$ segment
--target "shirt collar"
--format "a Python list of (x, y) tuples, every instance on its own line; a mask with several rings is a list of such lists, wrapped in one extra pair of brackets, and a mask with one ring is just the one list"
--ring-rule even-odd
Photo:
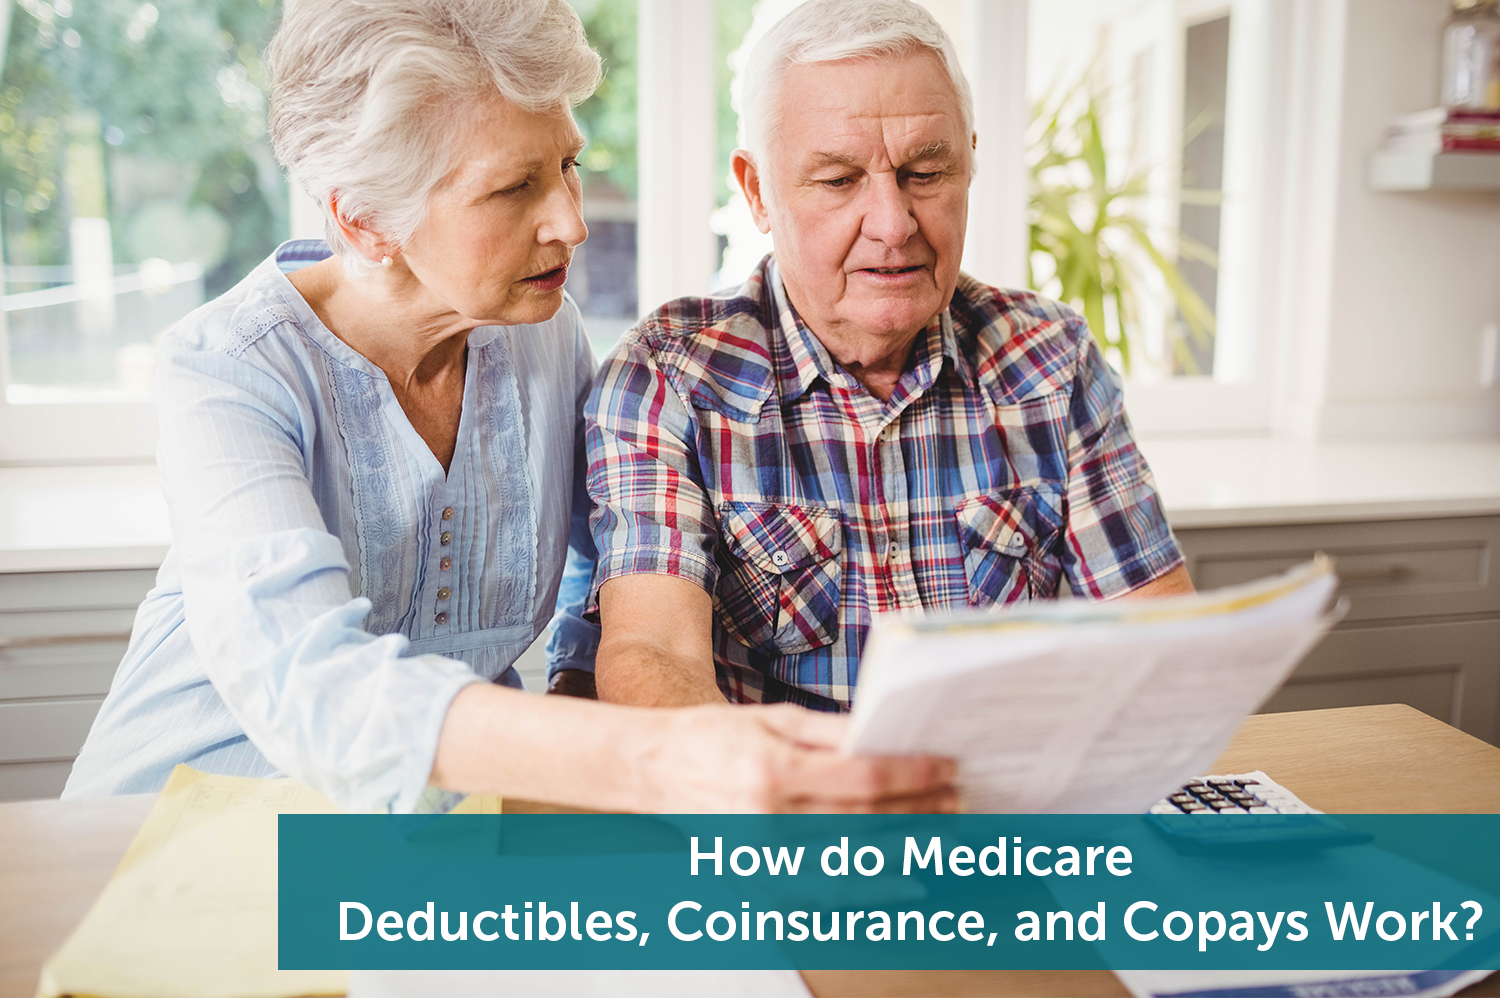
[(789, 299), (775, 259), (769, 258), (767, 266), (767, 284), (771, 290), (774, 313), (773, 321), (783, 335), (777, 338), (786, 345), (786, 354), (781, 356), (778, 350), (774, 362), (781, 395), (784, 400), (793, 401), (805, 394), (819, 380), (846, 387), (853, 381), (833, 360), (822, 343), (803, 322)]
[[(773, 363), (782, 399), (793, 402), (811, 389), (820, 378), (826, 383), (850, 389), (858, 387), (858, 382), (836, 363), (820, 340), (805, 324), (790, 301), (774, 257), (767, 257), (766, 284), (770, 290), (774, 313), (772, 319), (783, 335), (775, 338), (786, 344), (786, 352), (776, 351)], [(942, 311), (918, 335), (913, 366), (902, 376), (903, 385), (915, 379), (907, 393), (924, 391), (936, 381), (945, 359), (952, 363), (954, 370), (972, 387), (974, 383), (974, 370), (959, 348), (950, 308)]]

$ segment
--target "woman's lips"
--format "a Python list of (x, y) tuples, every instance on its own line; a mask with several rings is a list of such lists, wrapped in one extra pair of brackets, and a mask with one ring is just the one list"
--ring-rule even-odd
[(565, 264), (554, 269), (523, 279), (525, 283), (538, 290), (549, 292), (562, 287), (567, 277), (568, 265)]

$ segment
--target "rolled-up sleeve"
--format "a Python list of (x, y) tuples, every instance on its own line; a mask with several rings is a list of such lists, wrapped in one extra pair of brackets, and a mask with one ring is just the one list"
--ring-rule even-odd
[(466, 685), (481, 681), (464, 663), (434, 655), (408, 656), (408, 640), (400, 635), (373, 636), (361, 628), (371, 603), (352, 597), (343, 545), (327, 530), (308, 481), (308, 460), (317, 423), (287, 382), (237, 355), (168, 338), (159, 355), (157, 394), (162, 428), (158, 456), (181, 572), (185, 619), (194, 649), (216, 690), (253, 745), (274, 765), (351, 811), (411, 811), (426, 789), (441, 730), (452, 698)]
[(1062, 562), (1073, 593), (1092, 598), (1109, 598), (1142, 586), (1182, 563), (1183, 557), (1168, 524), (1149, 467), (1133, 439), (1125, 413), (1121, 386), (1080, 318), (1074, 317), (1079, 353), (1069, 412), (1066, 534)]
[(687, 579), (713, 594), (719, 577), (715, 556), (717, 520), (699, 467), (696, 418), (662, 372), (644, 341), (632, 332), (605, 362), (587, 409), (588, 491), (593, 502), (592, 527), (599, 558), (586, 610), (597, 615), (599, 588), (611, 578), (634, 574), (662, 574)]

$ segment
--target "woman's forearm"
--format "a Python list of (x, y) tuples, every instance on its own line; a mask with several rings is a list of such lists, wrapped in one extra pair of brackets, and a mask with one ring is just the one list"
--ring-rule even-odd
[(483, 792), (605, 810), (661, 812), (904, 811), (956, 811), (959, 802), (954, 783), (956, 768), (950, 760), (928, 757), (850, 757), (838, 751), (848, 719), (787, 706), (707, 706), (675, 709), (630, 707), (562, 697), (538, 697), (490, 684), (470, 684), (453, 699), (440, 738), (431, 777), (434, 784), (456, 791)]
[(646, 726), (626, 708), (566, 697), (536, 697), (507, 687), (478, 683), (465, 687), (452, 701), (440, 738), (431, 776), (433, 784), (461, 792), (481, 792), (607, 810), (642, 810), (645, 798), (631, 755), (642, 748)]

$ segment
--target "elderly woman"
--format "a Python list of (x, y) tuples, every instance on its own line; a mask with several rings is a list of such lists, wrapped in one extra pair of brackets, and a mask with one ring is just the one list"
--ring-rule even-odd
[[(288, 242), (229, 293), (189, 315), (165, 337), (159, 357), (160, 465), (175, 543), (137, 617), (129, 649), (71, 777), (64, 796), (155, 791), (178, 762), (221, 773), (296, 777), (350, 810), (404, 811), (442, 804), (433, 791), (492, 792), (605, 808), (656, 810), (777, 809), (937, 809), (953, 807), (951, 763), (929, 759), (853, 759), (836, 753), (841, 721), (798, 711), (714, 707), (672, 711), (523, 694), (512, 664), (552, 618), (568, 556), (592, 558), (580, 492), (580, 410), (595, 367), (576, 309), (562, 291), (574, 249), (586, 238), (576, 160), (584, 143), (569, 110), (593, 91), (601, 69), (564, 0), (297, 0), (267, 53), (274, 80), (271, 129), (278, 157), (325, 210), (327, 242)], [(595, 631), (575, 615), (588, 580), (587, 562), (575, 565), (550, 646), (553, 668), (589, 663)]]

